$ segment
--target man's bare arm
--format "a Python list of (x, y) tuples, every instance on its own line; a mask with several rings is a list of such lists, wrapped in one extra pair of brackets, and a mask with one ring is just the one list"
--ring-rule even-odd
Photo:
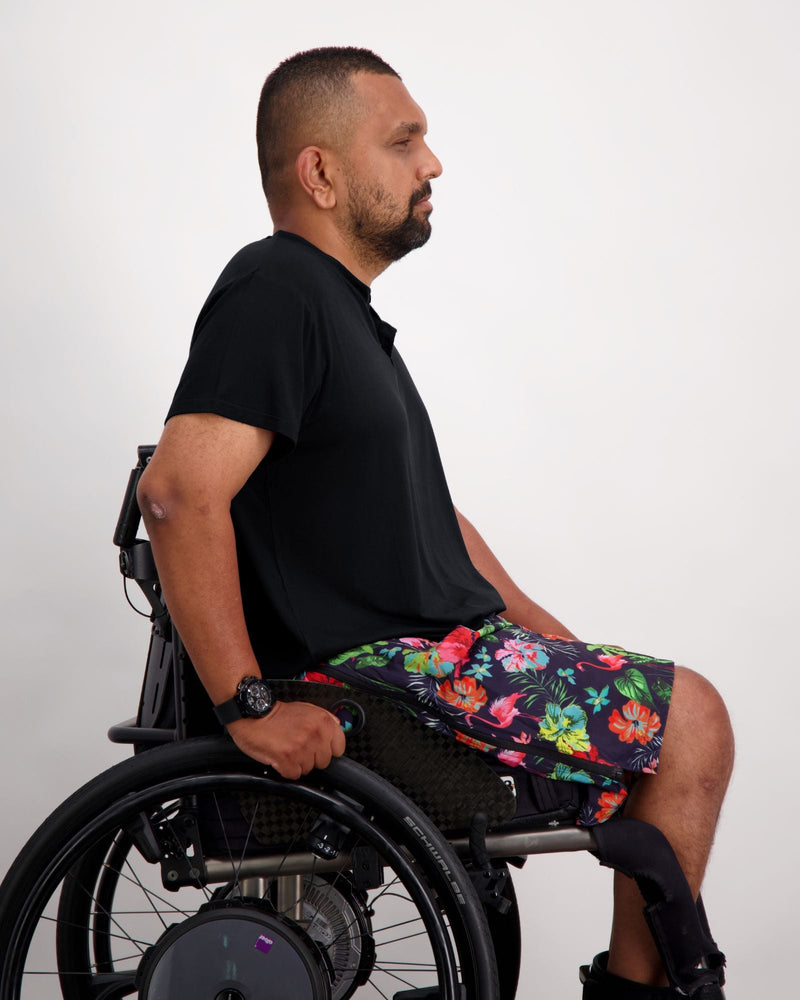
[[(152, 545), (167, 605), (197, 672), (214, 705), (234, 696), (238, 682), (246, 675), (260, 676), (260, 668), (251, 646), (243, 614), (234, 532), (230, 514), (230, 503), (268, 451), (275, 437), (272, 432), (210, 414), (179, 415), (168, 421), (153, 458), (140, 479), (138, 500)], [(265, 719), (239, 719), (227, 728), (242, 752), (273, 766), (286, 777), (296, 778), (344, 752), (345, 739), (334, 715), (307, 703), (279, 703)]]
[(471, 560), (476, 568), (499, 592), (506, 606), (504, 614), (511, 621), (540, 634), (553, 634), (569, 638), (577, 638), (566, 627), (541, 607), (525, 595), (514, 582), (478, 532), (468, 519), (457, 510), (456, 512), (463, 538)]

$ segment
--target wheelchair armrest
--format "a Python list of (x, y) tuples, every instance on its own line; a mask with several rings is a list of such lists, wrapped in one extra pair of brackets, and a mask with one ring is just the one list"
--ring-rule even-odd
[(152, 746), (172, 742), (178, 738), (175, 729), (163, 728), (148, 728), (138, 726), (134, 717), (109, 728), (108, 733), (108, 738), (111, 742), (121, 744), (132, 744)]

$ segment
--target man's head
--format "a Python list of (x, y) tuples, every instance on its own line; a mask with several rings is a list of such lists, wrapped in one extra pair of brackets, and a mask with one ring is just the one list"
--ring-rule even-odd
[(334, 227), (337, 233), (364, 265), (379, 264), (377, 271), (426, 241), (430, 233), (430, 179), (441, 173), (441, 165), (425, 144), (426, 119), (392, 68), (368, 49), (326, 48), (300, 53), (285, 61), (268, 77), (261, 94), (257, 124), (258, 151), (264, 189), (276, 224), (289, 212), (301, 214), (304, 221)]
[(262, 89), (258, 110), (256, 130), (259, 163), (264, 191), (269, 203), (281, 197), (297, 155), (310, 144), (340, 149), (347, 144), (358, 109), (352, 82), (355, 73), (367, 73), (400, 77), (388, 64), (370, 50), (351, 47), (325, 47), (298, 53), (280, 64), (267, 78)]

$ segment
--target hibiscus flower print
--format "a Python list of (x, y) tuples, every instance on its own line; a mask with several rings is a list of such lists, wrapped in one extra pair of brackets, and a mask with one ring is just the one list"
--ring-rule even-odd
[(597, 804), (600, 808), (594, 813), (594, 818), (598, 823), (602, 823), (608, 819), (617, 811), (624, 801), (627, 796), (627, 790), (623, 788), (618, 791), (607, 791), (602, 793), (598, 799)]
[(634, 701), (630, 700), (622, 707), (622, 716), (616, 708), (612, 713), (609, 720), (609, 729), (616, 734), (623, 743), (631, 743), (635, 740), (642, 745), (649, 743), (661, 727), (661, 721), (659, 715)]
[(445, 637), (436, 647), (438, 656), (441, 661), (457, 666), (465, 662), (469, 659), (471, 649), (475, 642), (477, 633), (464, 626), (459, 626)]
[(540, 737), (556, 744), (556, 748), (563, 753), (572, 754), (577, 751), (586, 753), (589, 749), (591, 744), (586, 730), (587, 715), (578, 705), (569, 705), (563, 709), (555, 703), (547, 703), (545, 717), (539, 724), (539, 733)]
[(404, 668), (406, 672), (427, 675), (441, 678), (446, 676), (454, 670), (453, 664), (449, 662), (442, 662), (435, 647), (417, 652), (409, 651), (404, 652)]
[(530, 669), (541, 670), (547, 666), (550, 658), (544, 647), (540, 643), (514, 639), (506, 639), (502, 648), (495, 653), (495, 658), (503, 662), (506, 672), (518, 672)]
[(324, 673), (316, 671), (307, 671), (297, 679), (317, 683), (324, 683), (336, 686), (344, 686), (343, 682)]
[(456, 708), (474, 715), (486, 704), (488, 697), (486, 690), (476, 682), (474, 677), (465, 676), (465, 677), (449, 679), (440, 685), (437, 692), (438, 697)]

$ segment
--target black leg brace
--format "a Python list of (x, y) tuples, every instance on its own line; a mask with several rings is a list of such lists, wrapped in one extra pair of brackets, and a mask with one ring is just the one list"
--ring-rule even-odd
[(689, 997), (706, 998), (723, 997), (724, 969), (725, 958), (711, 936), (701, 900), (693, 898), (687, 881), (668, 840), (654, 825), (631, 818), (620, 818), (596, 826), (591, 831), (598, 849), (593, 852), (601, 864), (634, 878), (646, 903), (643, 911), (671, 985)]

